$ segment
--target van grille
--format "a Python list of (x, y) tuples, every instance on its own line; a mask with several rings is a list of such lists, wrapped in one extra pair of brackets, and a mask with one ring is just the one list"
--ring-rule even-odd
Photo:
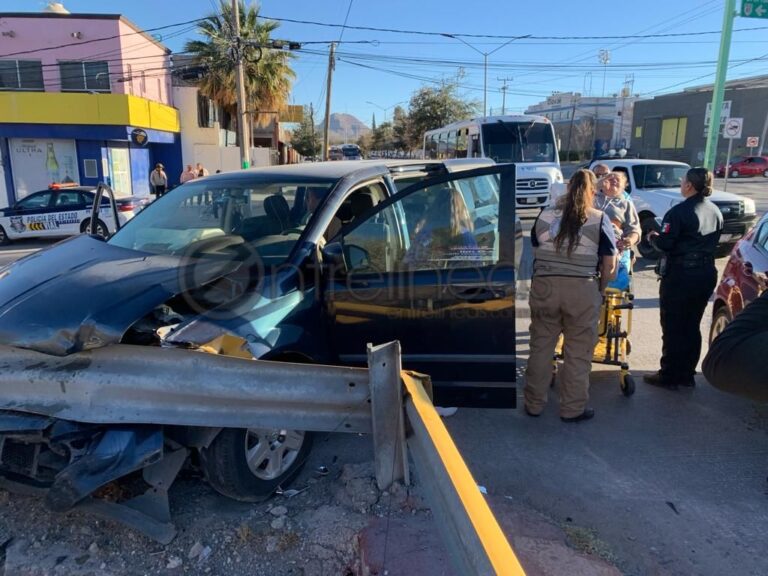
[(725, 221), (739, 219), (743, 217), (745, 213), (744, 201), (732, 201), (730, 202), (717, 202), (715, 203), (720, 210)]
[(531, 191), (548, 190), (549, 186), (549, 181), (545, 178), (532, 178), (528, 179), (516, 179), (516, 190), (522, 192)]

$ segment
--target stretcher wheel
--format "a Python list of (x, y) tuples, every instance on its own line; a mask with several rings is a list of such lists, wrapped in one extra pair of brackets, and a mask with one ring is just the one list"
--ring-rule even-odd
[(631, 355), (632, 347), (630, 340), (627, 337), (625, 340), (626, 349), (625, 347), (626, 352), (625, 352), (627, 356)]
[(633, 395), (635, 391), (635, 383), (633, 378), (631, 374), (625, 374), (621, 376), (621, 390), (624, 396), (629, 397)]

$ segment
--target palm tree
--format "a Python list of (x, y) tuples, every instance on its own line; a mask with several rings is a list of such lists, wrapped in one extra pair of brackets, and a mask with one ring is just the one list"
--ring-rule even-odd
[[(258, 46), (266, 46), (272, 39), (273, 32), (279, 27), (279, 23), (267, 20), (258, 20), (259, 6), (253, 3), (246, 8), (244, 1), (240, 0), (240, 36), (244, 41), (241, 45), (243, 57), (247, 109), (253, 111), (280, 111), (285, 107), (291, 88), (291, 82), (295, 75), (289, 64), (293, 54), (280, 50), (270, 50)], [(189, 41), (185, 45), (185, 51), (193, 55), (195, 63), (206, 67), (207, 71), (198, 84), (200, 91), (230, 112), (234, 112), (237, 106), (236, 66), (232, 56), (233, 40), (233, 13), (231, 5), (227, 0), (220, 0), (220, 12), (207, 17), (198, 24), (198, 32), (206, 39)], [(259, 119), (269, 121), (271, 117)]]

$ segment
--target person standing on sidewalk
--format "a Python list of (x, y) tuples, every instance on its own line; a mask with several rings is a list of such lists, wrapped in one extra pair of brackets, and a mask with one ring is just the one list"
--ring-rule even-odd
[(150, 173), (150, 183), (156, 198), (160, 198), (166, 192), (168, 184), (168, 179), (166, 173), (165, 174), (163, 164), (157, 163), (154, 170)]
[(680, 191), (684, 201), (672, 207), (664, 216), (660, 232), (652, 231), (646, 236), (649, 243), (662, 254), (657, 264), (657, 273), (660, 278), (659, 304), (663, 343), (660, 370), (644, 377), (645, 383), (674, 390), (680, 386), (695, 387), (695, 370), (700, 357), (702, 341), (700, 323), (708, 301), (717, 283), (717, 271), (713, 257), (724, 225), (720, 209), (707, 198), (712, 194), (712, 171), (699, 167), (690, 169), (681, 183)]
[(598, 321), (603, 291), (615, 272), (617, 250), (612, 225), (606, 216), (594, 207), (595, 178), (590, 171), (581, 169), (570, 178), (567, 192), (556, 204), (543, 210), (535, 222), (531, 234), (534, 255), (533, 276), (529, 300), (531, 313), (530, 353), (526, 371), (525, 395), (525, 412), (530, 416), (539, 416), (547, 402), (552, 374), (552, 361), (559, 336), (564, 335), (564, 364), (560, 374), (560, 415), (563, 422), (579, 422), (594, 417), (594, 409), (587, 407), (592, 355), (598, 338)]
[(181, 173), (180, 178), (180, 183), (183, 184), (187, 182), (196, 178), (197, 174), (193, 168), (192, 164), (188, 164), (185, 171)]

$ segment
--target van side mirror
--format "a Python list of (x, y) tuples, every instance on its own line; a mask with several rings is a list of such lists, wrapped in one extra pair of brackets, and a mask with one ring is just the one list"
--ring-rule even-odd
[(321, 250), (323, 266), (323, 270), (333, 276), (340, 275), (345, 275), (348, 271), (347, 264), (344, 255), (344, 247), (341, 241), (335, 241), (325, 245)]

